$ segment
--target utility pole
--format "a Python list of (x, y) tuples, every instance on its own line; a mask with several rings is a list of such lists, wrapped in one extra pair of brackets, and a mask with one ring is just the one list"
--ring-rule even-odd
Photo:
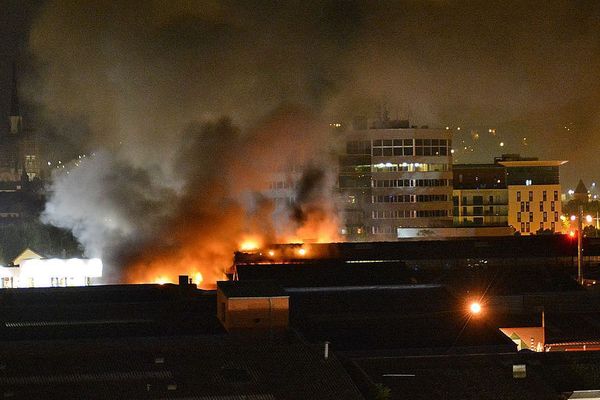
[(582, 219), (583, 221), (583, 206), (579, 204), (578, 209), (578, 228), (577, 243), (578, 247), (577, 251), (577, 256), (578, 278), (578, 284), (583, 285), (582, 261), (582, 250), (583, 224)]

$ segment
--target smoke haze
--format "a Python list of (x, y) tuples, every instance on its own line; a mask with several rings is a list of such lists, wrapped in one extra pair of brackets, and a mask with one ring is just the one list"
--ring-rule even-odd
[[(573, 160), (564, 171), (567, 182), (578, 176), (591, 179), (600, 165), (597, 152), (600, 54), (600, 4), (594, 1), (550, 1), (545, 6), (519, 1), (454, 2), (442, 0), (385, 2), (355, 1), (204, 1), (48, 1), (41, 7), (30, 32), (29, 48), (38, 62), (40, 79), (28, 83), (29, 97), (43, 106), (46, 119), (60, 130), (64, 137), (95, 156), (55, 180), (45, 218), (56, 225), (72, 228), (89, 252), (113, 255), (116, 260), (144, 258), (126, 251), (142, 243), (160, 243), (176, 226), (193, 236), (198, 227), (188, 226), (190, 212), (199, 220), (223, 221), (231, 230), (218, 231), (217, 223), (205, 227), (203, 235), (235, 237), (254, 221), (268, 237), (276, 234), (276, 229), (261, 222), (272, 206), (252, 193), (265, 187), (264, 171), (283, 166), (293, 155), (300, 164), (308, 164), (315, 154), (326, 152), (328, 144), (321, 122), (361, 114), (371, 116), (377, 107), (386, 104), (392, 114), (434, 127), (461, 126), (480, 130), (481, 136), (458, 133), (454, 143), (464, 140), (466, 152), (456, 145), (458, 162), (488, 162), (501, 152), (520, 152), (526, 155)], [(316, 202), (330, 216), (334, 210), (330, 195), (323, 191)], [(307, 204), (293, 208), (302, 215), (314, 207)], [(86, 130), (69, 129), (73, 121), (81, 121)], [(171, 238), (182, 243), (189, 237), (182, 233)], [(497, 129), (493, 136), (487, 134), (488, 126)], [(226, 215), (236, 222), (217, 217)]]

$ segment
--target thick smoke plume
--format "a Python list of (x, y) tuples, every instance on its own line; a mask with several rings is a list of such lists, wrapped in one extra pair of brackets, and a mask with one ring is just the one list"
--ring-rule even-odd
[[(273, 204), (257, 193), (268, 188), (269, 173), (294, 165), (305, 165), (315, 159), (326, 160), (329, 139), (317, 109), (326, 96), (326, 84), (320, 85), (313, 79), (326, 69), (302, 57), (299, 45), (312, 35), (282, 37), (280, 45), (273, 48), (272, 37), (281, 27), (260, 25), (264, 22), (247, 16), (251, 11), (242, 4), (235, 8), (213, 4), (191, 5), (187, 2), (120, 4), (101, 1), (77, 3), (57, 1), (46, 4), (31, 34), (31, 48), (45, 69), (36, 96), (55, 125), (65, 128), (64, 120), (83, 120), (89, 128), (82, 138), (82, 131), (64, 130), (64, 134), (81, 143), (86, 157), (55, 174), (50, 196), (43, 218), (54, 225), (72, 229), (90, 256), (101, 256), (115, 267), (113, 280), (150, 281), (162, 276), (171, 281), (178, 273), (201, 274), (208, 285), (221, 277), (233, 254), (245, 237), (259, 237), (264, 241), (279, 241), (282, 233), (295, 235), (310, 224), (336, 226), (330, 187), (322, 190), (320, 223), (314, 223), (311, 216), (291, 229), (272, 226)], [(311, 207), (320, 208), (312, 198)]]

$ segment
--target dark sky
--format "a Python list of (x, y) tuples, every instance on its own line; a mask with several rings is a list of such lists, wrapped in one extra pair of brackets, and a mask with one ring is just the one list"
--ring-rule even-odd
[[(600, 1), (528, 1), (300, 1), (280, 2), (239, 0), (196, 2), (109, 1), (60, 1), (2, 0), (0, 20), (0, 110), (5, 115), (8, 105), (11, 62), (16, 58), (27, 71), (23, 91), (28, 100), (44, 110), (40, 117), (66, 131), (64, 119), (84, 119), (92, 129), (86, 143), (116, 144), (145, 124), (162, 124), (165, 117), (180, 121), (230, 115), (241, 125), (258, 118), (282, 103), (300, 103), (332, 119), (361, 114), (373, 115), (378, 106), (385, 104), (393, 116), (408, 117), (416, 124), (458, 129), (455, 139), (456, 162), (486, 162), (503, 152), (519, 152), (529, 156), (571, 160), (562, 171), (565, 191), (581, 177), (588, 183), (599, 178), (600, 90)], [(178, 129), (178, 123), (163, 128)], [(66, 132), (72, 138), (80, 132)]]

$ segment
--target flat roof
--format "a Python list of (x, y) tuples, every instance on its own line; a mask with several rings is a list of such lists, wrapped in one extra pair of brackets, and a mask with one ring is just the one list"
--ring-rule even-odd
[(500, 161), (497, 163), (507, 167), (534, 167), (555, 166), (560, 166), (565, 164), (569, 161), (565, 160), (537, 160), (533, 161)]

